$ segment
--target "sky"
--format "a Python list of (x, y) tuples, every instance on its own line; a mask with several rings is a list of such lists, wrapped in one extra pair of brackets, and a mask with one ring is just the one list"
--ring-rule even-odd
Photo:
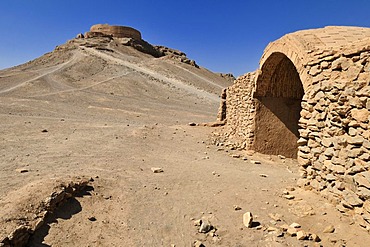
[(51, 51), (56, 47), (75, 37), (79, 33), (85, 33), (91, 26), (97, 23), (130, 26), (141, 31), (143, 39), (152, 44), (168, 46), (185, 52), (190, 59), (194, 59), (198, 64), (215, 72), (232, 73), (236, 76), (258, 69), (260, 59), (266, 45), (288, 33), (304, 29), (318, 28), (331, 25), (357, 26), (370, 27), (370, 0), (364, 0), (238, 0), (138, 0), (91, 0), (87, 1), (73, 0), (54, 1), (48, 0), (0, 0), (0, 29), (2, 33), (0, 37), (0, 69), (24, 63)]

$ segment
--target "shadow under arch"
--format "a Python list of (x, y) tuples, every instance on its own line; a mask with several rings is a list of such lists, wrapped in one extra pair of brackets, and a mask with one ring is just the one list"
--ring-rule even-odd
[(277, 155), (279, 154), (287, 157), (296, 158), (298, 149), (297, 141), (299, 137), (298, 126), (298, 122), (300, 117), (301, 107), (301, 101), (304, 94), (303, 86), (298, 72), (295, 66), (289, 58), (284, 53), (275, 52), (268, 57), (262, 66), (261, 71), (256, 80), (256, 87), (253, 95), (256, 104), (254, 141), (252, 147), (256, 151), (261, 153)]

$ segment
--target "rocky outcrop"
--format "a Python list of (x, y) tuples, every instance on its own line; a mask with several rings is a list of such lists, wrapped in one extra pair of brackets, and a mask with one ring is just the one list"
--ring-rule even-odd
[[(8, 232), (5, 230), (0, 231), (0, 246), (5, 247), (19, 247), (28, 246), (29, 239), (46, 223), (46, 219), (59, 207), (70, 199), (76, 196), (85, 190), (89, 183), (93, 179), (85, 178), (76, 178), (67, 183), (63, 183), (47, 188), (39, 189), (42, 190), (49, 190), (49, 195), (41, 201), (34, 205), (30, 203), (20, 202), (18, 206), (26, 204), (27, 209), (20, 210), (14, 215), (13, 209), (7, 214), (0, 218), (1, 223), (8, 225), (7, 230), (11, 225), (15, 228)], [(20, 217), (19, 213), (24, 213)]]

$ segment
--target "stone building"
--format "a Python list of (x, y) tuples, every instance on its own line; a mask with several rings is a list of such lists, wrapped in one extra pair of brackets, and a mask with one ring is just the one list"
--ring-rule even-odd
[(236, 148), (249, 149), (262, 153), (297, 158), (301, 168), (301, 178), (298, 185), (317, 191), (337, 205), (338, 210), (353, 215), (359, 224), (370, 229), (370, 141), (369, 121), (370, 114), (370, 28), (332, 26), (318, 29), (300, 31), (286, 35), (267, 46), (261, 59), (258, 70), (240, 77), (228, 88), (223, 93), (218, 119), (226, 122), (222, 138), (233, 144)]
[(141, 34), (139, 31), (133, 28), (125, 26), (118, 26), (106, 24), (95, 24), (97, 25), (93, 25), (90, 29), (90, 31), (85, 33), (85, 37), (89, 38), (89, 37), (110, 36), (117, 38), (132, 38), (139, 41), (142, 39)]

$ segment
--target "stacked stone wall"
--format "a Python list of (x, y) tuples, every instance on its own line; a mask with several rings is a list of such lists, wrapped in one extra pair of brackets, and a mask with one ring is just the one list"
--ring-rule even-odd
[(306, 91), (302, 101), (301, 117), (299, 122), (300, 132), (298, 159), (301, 166), (301, 174), (302, 178), (299, 182), (300, 186), (316, 190), (337, 205), (338, 210), (354, 215), (357, 222), (370, 230), (370, 132), (369, 128), (370, 104), (370, 47), (365, 44), (358, 49), (344, 49), (328, 57), (324, 57), (319, 61), (308, 63), (307, 68), (313, 80)]
[(224, 134), (224, 138), (230, 141), (232, 146), (242, 149), (248, 149), (253, 142), (254, 132), (254, 122), (255, 104), (252, 95), (255, 85), (254, 81), (256, 73), (248, 73), (236, 79), (233, 85), (227, 88), (224, 99), (221, 103), (220, 109), (218, 115), (219, 120), (223, 120), (222, 115), (226, 121), (226, 129)]
[[(293, 53), (281, 51), (292, 61), (300, 61), (298, 71), (304, 88), (299, 123), (299, 135), (297, 155), (300, 166), (301, 179), (297, 182), (299, 186), (316, 191), (333, 203), (340, 212), (351, 215), (358, 224), (370, 231), (370, 83), (370, 39), (364, 39), (360, 41), (334, 48), (325, 49), (319, 48), (305, 51), (306, 55), (301, 52), (300, 59), (291, 59)], [(225, 93), (226, 97), (222, 99), (225, 104), (221, 104), (219, 116), (224, 116), (226, 124), (220, 141), (229, 143), (236, 148), (252, 149), (256, 131), (257, 102), (255, 98), (258, 76), (262, 75), (263, 71), (249, 73), (237, 79), (232, 86), (228, 87)]]

